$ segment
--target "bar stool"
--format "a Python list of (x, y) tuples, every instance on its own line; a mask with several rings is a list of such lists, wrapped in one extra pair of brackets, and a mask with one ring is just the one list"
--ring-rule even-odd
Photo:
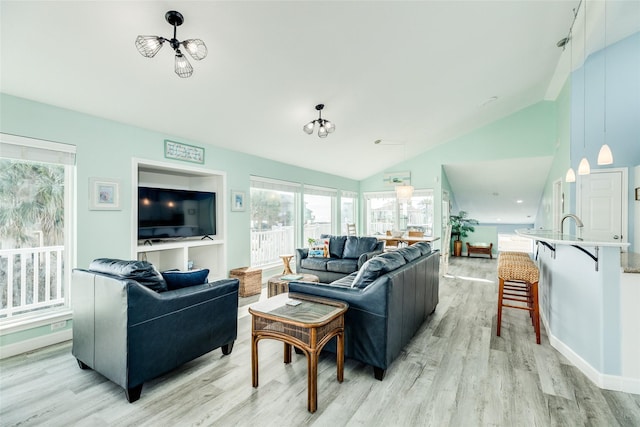
[[(536, 343), (540, 345), (540, 325), (538, 297), (538, 290), (539, 270), (527, 254), (523, 254), (513, 253), (505, 255), (501, 253), (499, 257), (498, 268), (499, 287), (498, 304), (497, 337), (501, 334), (502, 307), (514, 308), (529, 311), (532, 322), (536, 335)], [(518, 305), (505, 303), (505, 301), (513, 301), (522, 304)]]

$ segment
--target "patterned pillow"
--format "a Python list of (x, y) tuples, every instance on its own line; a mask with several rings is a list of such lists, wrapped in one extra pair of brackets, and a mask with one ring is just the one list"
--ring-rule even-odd
[(330, 238), (318, 238), (320, 239), (311, 240), (310, 243), (308, 255), (310, 257), (321, 257), (328, 258), (330, 255), (329, 248)]

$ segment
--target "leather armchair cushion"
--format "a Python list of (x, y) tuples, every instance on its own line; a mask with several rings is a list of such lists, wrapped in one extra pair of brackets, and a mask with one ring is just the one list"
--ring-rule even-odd
[(197, 269), (199, 270), (181, 271), (166, 271), (161, 273), (167, 284), (168, 289), (171, 290), (203, 284), (208, 282), (209, 269)]
[(112, 259), (108, 258), (100, 258), (90, 262), (89, 270), (114, 276), (123, 279), (135, 280), (142, 285), (154, 291), (159, 292), (167, 291), (167, 285), (164, 279), (158, 270), (150, 263), (146, 261)]
[(418, 258), (422, 255), (421, 251), (419, 247), (409, 246), (410, 247), (401, 248), (396, 251), (396, 252), (401, 254), (405, 259), (408, 263)]
[(321, 238), (330, 238), (329, 248), (330, 256), (333, 258), (342, 258), (346, 241), (348, 236), (336, 236), (332, 235), (322, 234)]
[(374, 251), (376, 247), (378, 242), (375, 237), (367, 237), (347, 236), (342, 258), (347, 258), (358, 259), (363, 253)]
[(394, 252), (389, 252), (375, 257), (366, 262), (358, 272), (353, 282), (352, 287), (360, 288), (361, 289), (365, 288), (383, 274), (396, 269), (407, 263), (406, 262), (405, 258), (395, 250)]

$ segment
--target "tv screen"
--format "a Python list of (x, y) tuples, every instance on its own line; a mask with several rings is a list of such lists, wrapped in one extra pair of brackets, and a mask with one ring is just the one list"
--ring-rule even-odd
[(216, 234), (216, 194), (212, 192), (168, 189), (145, 187), (138, 187), (138, 240), (160, 240), (172, 238), (183, 238), (199, 236), (212, 236)]

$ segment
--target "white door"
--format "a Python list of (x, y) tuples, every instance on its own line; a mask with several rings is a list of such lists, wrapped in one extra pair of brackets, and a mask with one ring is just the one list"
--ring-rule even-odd
[(577, 204), (578, 216), (583, 220), (582, 238), (599, 241), (629, 241), (626, 235), (627, 223), (626, 173), (626, 169), (592, 170), (589, 175), (579, 176), (578, 185)]

